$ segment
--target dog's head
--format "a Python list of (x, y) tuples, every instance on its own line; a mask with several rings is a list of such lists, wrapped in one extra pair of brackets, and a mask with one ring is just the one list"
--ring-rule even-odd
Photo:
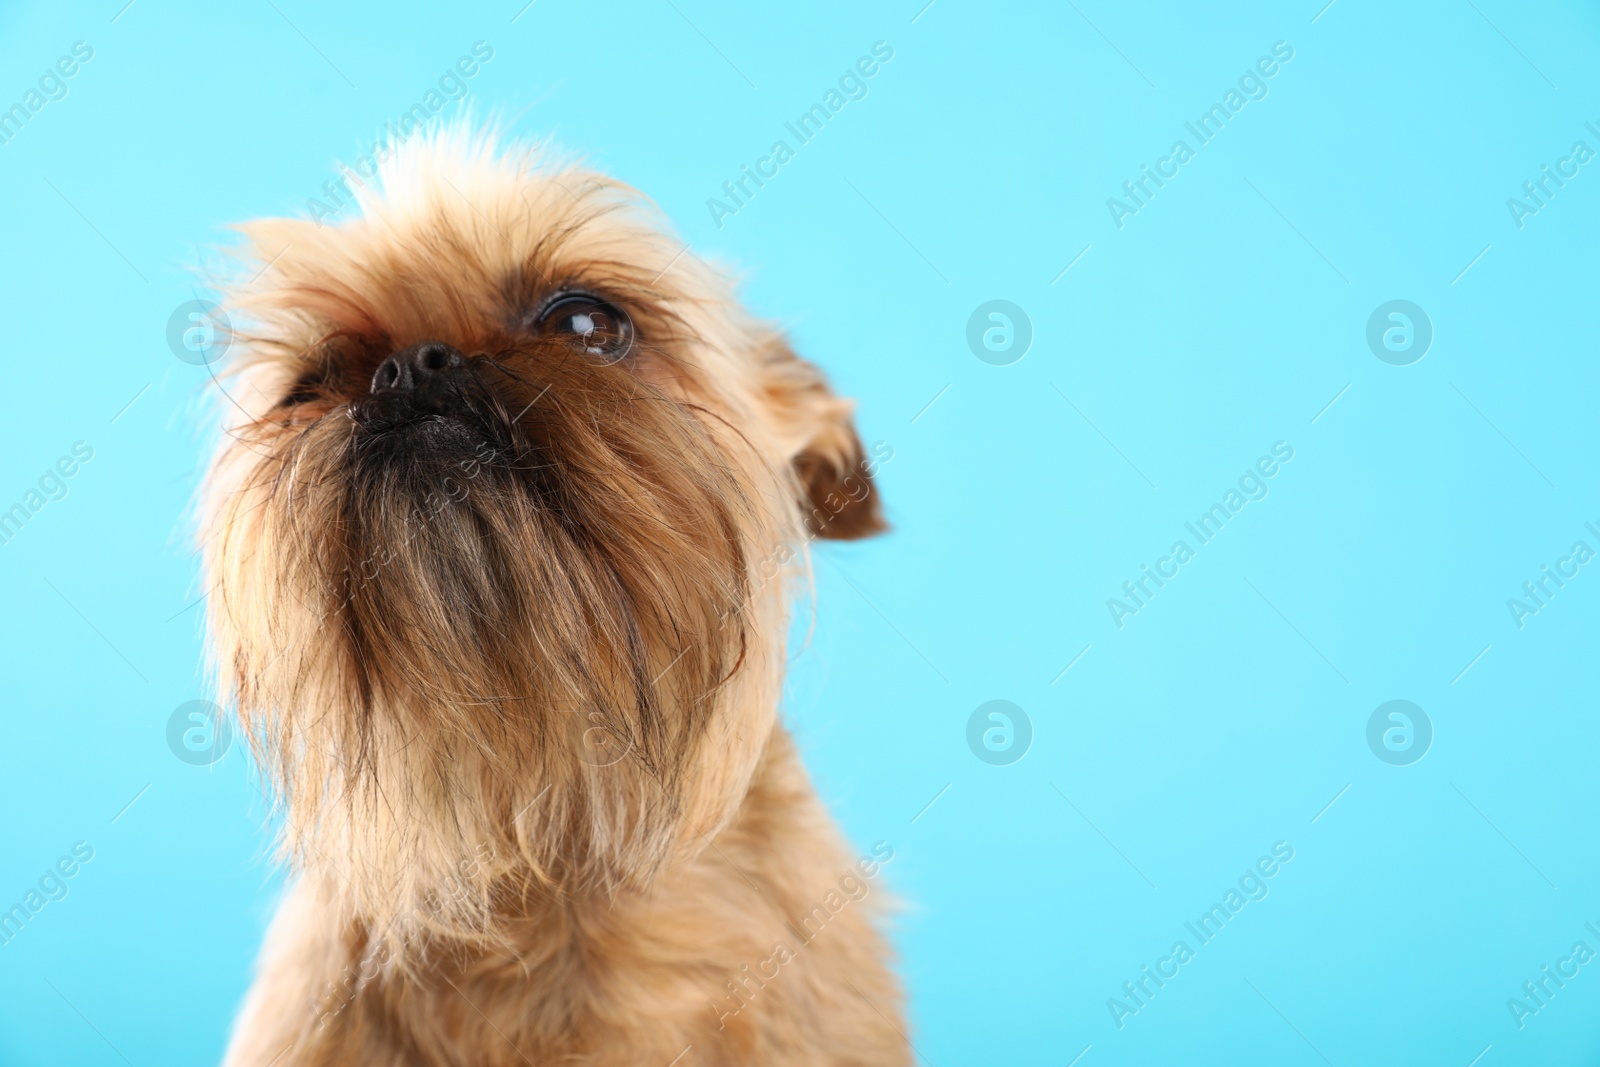
[(845, 402), (774, 331), (739, 308), (727, 283), (660, 227), (630, 189), (599, 175), (546, 162), (535, 149), (498, 152), (489, 140), (451, 132), (405, 142), (384, 163), (378, 188), (360, 190), (361, 217), (337, 226), (273, 219), (244, 226), (253, 259), (228, 301), (239, 327), (225, 376), (226, 432), (209, 477), (202, 518), (215, 666), (286, 802), (286, 839), (295, 860), (345, 883), (360, 908), (381, 922), (422, 914), (449, 923), (481, 913), (507, 877), (569, 891), (634, 883), (712, 835), (735, 811), (774, 723), (785, 620), (780, 566), (807, 536), (859, 538), (882, 528), (871, 471)]

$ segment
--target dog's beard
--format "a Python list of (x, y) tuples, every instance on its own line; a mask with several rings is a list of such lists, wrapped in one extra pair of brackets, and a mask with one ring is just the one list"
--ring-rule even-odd
[[(524, 380), (511, 368), (446, 416), (412, 419), (338, 407), (308, 425), (277, 424), (235, 450), (242, 483), (221, 516), (222, 598), (212, 613), (243, 717), (287, 804), (287, 842), (299, 860), (346, 882), (334, 888), (381, 927), (487, 931), (495, 913), (531, 893), (607, 890), (645, 880), (676, 852), (729, 818), (753, 765), (777, 674), (758, 635), (777, 632), (775, 598), (752, 596), (753, 561), (779, 541), (759, 473), (740, 463), (737, 436), (621, 370), (553, 366)], [(739, 720), (720, 714), (732, 701), (741, 705)]]

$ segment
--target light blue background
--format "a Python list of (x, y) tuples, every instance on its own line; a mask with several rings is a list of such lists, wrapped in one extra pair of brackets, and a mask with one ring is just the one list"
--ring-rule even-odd
[[(0, 554), (0, 901), (8, 905), (80, 838), (96, 855), (0, 954), (0, 1064), (207, 1064), (218, 1059), (277, 891), (262, 803), (238, 749), (208, 771), (175, 760), (164, 739), (171, 710), (206, 693), (187, 512), (208, 445), (206, 371), (173, 358), (162, 331), (240, 219), (294, 213), (479, 39), (496, 53), (470, 85), (474, 107), (528, 136), (550, 135), (656, 199), (699, 253), (745, 270), (747, 298), (859, 400), (863, 437), (895, 448), (879, 479), (896, 532), (875, 542), (820, 548), (815, 634), (798, 634), (787, 710), (820, 790), (859, 849), (884, 838), (915, 1046), (925, 1064), (1561, 1064), (1600, 1062), (1600, 964), (1590, 964), (1519, 1031), (1505, 1002), (1600, 923), (1595, 663), (1600, 571), (1593, 563), (1519, 630), (1505, 602), (1598, 522), (1594, 272), (1600, 165), (1592, 163), (1519, 231), (1505, 203), (1600, 121), (1594, 5), (1478, 1), (1185, 4), (806, 3), (761, 10), (706, 0), (460, 4), (387, 3), (343, 12), (298, 0), (230, 4), (105, 0), (0, 13), (0, 101), (8, 105), (80, 38), (96, 55), (0, 154), (0, 309), (4, 312), (0, 506), (9, 506), (78, 439), (96, 455)], [(1280, 439), (1296, 454), (1243, 512), (1120, 631), (1104, 603)], [(895, 58), (740, 214), (715, 227), (705, 202), (880, 39)], [(1279, 839), (1296, 850), (1269, 887), (1119, 1031), (1106, 1004)], [(1279, 40), (1295, 58), (1121, 230), (1105, 204)], [(1436, 329), (1427, 357), (1405, 368), (1378, 361), (1363, 340), (1369, 313), (1395, 297), (1420, 303)], [(1010, 767), (980, 763), (964, 741), (968, 714), (996, 697), (1016, 701), (1033, 720), (1032, 751)], [(1427, 757), (1405, 768), (1379, 762), (1364, 740), (1368, 715), (1391, 698), (1419, 703), (1436, 730)], [(968, 314), (996, 297), (1025, 307), (1035, 340), (1020, 363), (992, 367), (966, 348)]]

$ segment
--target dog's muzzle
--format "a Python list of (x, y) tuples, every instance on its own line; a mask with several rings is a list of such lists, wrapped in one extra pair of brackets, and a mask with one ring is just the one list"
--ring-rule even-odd
[(350, 407), (351, 417), (365, 432), (383, 434), (413, 426), (432, 431), (424, 436), (456, 437), (470, 425), (482, 431), (485, 390), (471, 362), (457, 348), (440, 341), (423, 341), (390, 355), (379, 365), (372, 378), (368, 395), (357, 399)]

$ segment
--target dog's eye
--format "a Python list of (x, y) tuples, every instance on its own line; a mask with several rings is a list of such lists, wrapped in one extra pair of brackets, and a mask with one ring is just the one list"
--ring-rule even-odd
[(587, 354), (608, 363), (613, 363), (627, 356), (633, 342), (633, 326), (627, 314), (606, 301), (587, 293), (567, 293), (559, 295), (550, 302), (539, 317), (539, 330), (547, 336), (564, 336)]

